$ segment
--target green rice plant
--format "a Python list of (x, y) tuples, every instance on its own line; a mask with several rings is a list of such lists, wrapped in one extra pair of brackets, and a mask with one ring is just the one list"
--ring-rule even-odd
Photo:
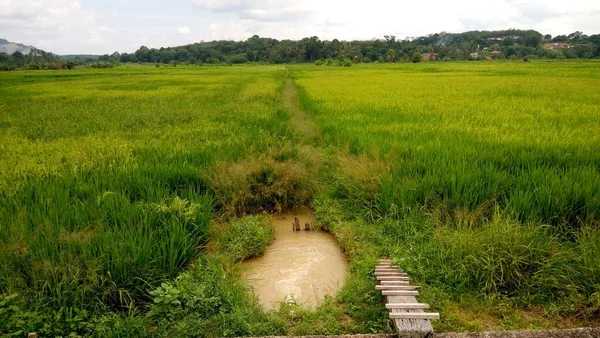
[[(511, 328), (530, 325), (514, 316), (516, 309), (539, 306), (547, 315), (572, 315), (571, 319), (592, 318), (597, 313), (600, 288), (599, 242), (600, 192), (600, 107), (598, 62), (366, 64), (344, 67), (288, 66), (306, 115), (301, 123), (319, 129), (319, 137), (306, 142), (295, 127), (284, 87), (288, 70), (281, 66), (152, 67), (136, 65), (111, 68), (63, 71), (7, 72), (0, 75), (0, 280), (2, 335), (33, 330), (48, 336), (69, 335), (239, 336), (244, 335), (386, 332), (381, 296), (373, 288), (372, 268), (378, 257), (391, 256), (423, 286), (422, 296), (453, 314), (466, 310), (490, 308), (487, 314), (506, 321), (492, 327)], [(352, 264), (345, 289), (314, 312), (293, 307), (265, 314), (239, 279), (236, 261), (261, 254), (273, 236), (266, 216), (243, 217), (213, 236), (217, 251), (205, 254), (211, 222), (265, 211), (276, 212), (313, 205), (319, 225), (335, 235)], [(437, 326), (444, 329), (482, 329), (450, 315)], [(178, 305), (161, 309), (165, 294)]]
[[(348, 255), (352, 257), (366, 251), (376, 256), (393, 256), (409, 274), (432, 289), (424, 289), (423, 296), (460, 304), (467, 298), (500, 299), (515, 308), (542, 306), (547, 313), (558, 314), (593, 313), (598, 284), (595, 229), (600, 215), (600, 175), (600, 139), (596, 131), (600, 125), (597, 61), (531, 64), (457, 63), (382, 65), (359, 65), (351, 70), (298, 66), (290, 67), (303, 106), (321, 129), (324, 146), (344, 155), (333, 161), (323, 179), (330, 187), (327, 197), (316, 201), (317, 220), (333, 231)], [(448, 322), (441, 325), (447, 329), (458, 323)], [(491, 308), (499, 304), (497, 300), (491, 300)]]
[(566, 63), (507, 64), (487, 63), (482, 64), (458, 63), (429, 65), (362, 65), (351, 70), (324, 69), (307, 66), (293, 66), (291, 73), (300, 89), (301, 102), (321, 127), (326, 145), (346, 149), (352, 154), (366, 153), (389, 162), (394, 169), (393, 177), (383, 184), (378, 208), (381, 215), (388, 214), (392, 204), (400, 210), (427, 204), (436, 199), (457, 207), (475, 209), (491, 200), (522, 221), (539, 221), (557, 225), (566, 223), (578, 227), (599, 217), (600, 203), (597, 193), (600, 181), (596, 168), (600, 162), (598, 128), (600, 121), (598, 94), (595, 90), (598, 80), (596, 62), (582, 63)]
[[(66, 321), (70, 318), (65, 309), (72, 309), (84, 328), (96, 316), (111, 310), (128, 311), (145, 307), (150, 298), (149, 291), (180, 274), (201, 251), (208, 238), (208, 225), (213, 218), (215, 205), (206, 175), (217, 161), (235, 161), (260, 154), (288, 138), (287, 114), (281, 106), (279, 93), (284, 73), (282, 67), (180, 67), (167, 69), (133, 66), (99, 70), (75, 70), (71, 72), (17, 72), (0, 76), (0, 256), (0, 293), (18, 293), (20, 298), (27, 299), (24, 308), (55, 315)], [(81, 327), (72, 332), (87, 334)]]

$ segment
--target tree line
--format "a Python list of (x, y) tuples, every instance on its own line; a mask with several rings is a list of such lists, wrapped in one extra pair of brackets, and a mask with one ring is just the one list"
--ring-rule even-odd
[[(518, 58), (536, 58), (565, 59), (582, 58), (587, 59), (600, 57), (600, 35), (586, 35), (581, 32), (557, 36), (545, 35), (533, 30), (504, 30), (502, 31), (473, 31), (462, 33), (438, 33), (414, 38), (398, 39), (394, 36), (385, 36), (381, 39), (362, 41), (321, 40), (316, 36), (294, 41), (263, 38), (256, 35), (244, 41), (215, 41), (195, 43), (183, 46), (156, 49), (143, 46), (133, 53), (106, 55), (100, 58), (108, 61), (154, 63), (230, 63), (234, 64), (251, 62), (272, 63), (301, 63), (331, 60), (351, 60), (355, 62), (416, 62), (425, 57), (438, 60), (459, 60), (493, 58), (513, 59)], [(561, 41), (566, 44), (554, 44), (561, 47), (547, 45)]]
[(64, 57), (35, 48), (31, 48), (28, 53), (24, 53), (17, 51), (11, 54), (4, 53), (0, 53), (0, 69), (5, 71), (17, 69), (36, 70), (45, 70), (72, 69), (78, 66), (84, 65), (93, 68), (110, 68), (114, 67), (118, 60), (112, 60), (112, 62), (105, 62), (99, 61), (97, 57), (80, 58), (78, 57)]
[(379, 39), (346, 41), (334, 40), (322, 40), (315, 36), (297, 40), (278, 40), (255, 35), (244, 41), (234, 41), (226, 40), (202, 42), (177, 47), (155, 48), (141, 47), (133, 53), (115, 53), (102, 55), (96, 58), (62, 57), (33, 48), (27, 55), (17, 52), (11, 55), (0, 53), (0, 69), (24, 68), (29, 69), (66, 69), (81, 65), (99, 68), (111, 67), (119, 63), (193, 64), (216, 63), (238, 64), (251, 62), (258, 63), (306, 63), (350, 65), (354, 63), (389, 62), (419, 62), (424, 59), (447, 61), (453, 60), (542, 58), (555, 59), (591, 59), (600, 57), (600, 34), (590, 35), (577, 31), (567, 35), (544, 35), (534, 30), (519, 30), (512, 29), (496, 31), (472, 31), (461, 33), (437, 33), (419, 37), (399, 39), (392, 35), (387, 35)]

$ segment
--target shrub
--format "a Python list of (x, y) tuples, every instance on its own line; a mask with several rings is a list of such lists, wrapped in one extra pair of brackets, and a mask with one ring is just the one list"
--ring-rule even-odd
[[(192, 268), (178, 277), (173, 283), (165, 283), (171, 294), (176, 293), (176, 299), (179, 304), (175, 306), (167, 305), (161, 300), (151, 307), (151, 313), (169, 313), (169, 316), (156, 316), (156, 336), (173, 337), (187, 337), (258, 336), (283, 335), (287, 334), (284, 322), (273, 314), (268, 314), (262, 311), (255, 299), (250, 296), (246, 285), (234, 276), (226, 273), (216, 256), (203, 256), (195, 262)], [(160, 294), (164, 293), (165, 288), (163, 286)]]
[(271, 152), (260, 157), (252, 157), (233, 164), (226, 162), (217, 164), (213, 169), (209, 178), (210, 186), (214, 193), (216, 205), (226, 217), (239, 216), (264, 211), (277, 211), (288, 210), (309, 204), (316, 191), (317, 185), (313, 177), (317, 165), (310, 157), (314, 154), (294, 153), (292, 158)]
[(418, 52), (414, 52), (411, 58), (411, 62), (416, 63), (417, 63), (421, 62), (423, 58), (422, 59), (422, 54)]
[(323, 61), (321, 60), (317, 60), (315, 63), (316, 66), (320, 66), (323, 65)]
[(342, 59), (338, 60), (337, 66), (350, 67), (351, 67), (353, 63), (351, 59), (347, 58)]
[(264, 215), (255, 215), (242, 218), (233, 222), (227, 229), (220, 234), (219, 242), (219, 251), (236, 261), (242, 260), (246, 258), (256, 257), (263, 254), (267, 246), (272, 240), (274, 235), (274, 231), (271, 226), (269, 217)]
[(115, 66), (115, 64), (109, 62), (101, 61), (97, 61), (99, 62), (91, 63), (88, 66), (88, 67), (97, 69), (101, 69), (114, 68)]
[(249, 61), (246, 55), (247, 54), (237, 54), (230, 56), (227, 60), (228, 62), (234, 64), (241, 64), (246, 63)]

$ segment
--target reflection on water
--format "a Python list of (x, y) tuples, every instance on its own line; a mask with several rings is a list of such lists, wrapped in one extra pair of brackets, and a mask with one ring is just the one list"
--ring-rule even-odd
[(268, 309), (276, 309), (281, 301), (293, 301), (303, 306), (313, 308), (327, 295), (334, 295), (343, 285), (347, 263), (335, 239), (331, 234), (321, 231), (300, 231), (294, 232), (292, 225), (295, 216), (299, 217), (302, 230), (306, 222), (312, 222), (311, 214), (285, 214), (273, 217), (272, 225), (276, 231), (275, 238), (263, 256), (244, 261), (245, 271), (244, 277), (253, 287), (264, 307)]

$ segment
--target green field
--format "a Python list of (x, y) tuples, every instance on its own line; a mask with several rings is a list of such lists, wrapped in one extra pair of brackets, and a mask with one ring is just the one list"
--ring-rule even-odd
[[(468, 331), (597, 325), (600, 305), (600, 62), (551, 62), (488, 62), (358, 65), (348, 68), (307, 65), (150, 67), (136, 65), (103, 70), (0, 72), (0, 334), (20, 336), (33, 330), (45, 336), (238, 336), (242, 335), (366, 333), (386, 331), (386, 312), (371, 273), (378, 257), (391, 256), (423, 287), (420, 298), (443, 315), (434, 325), (437, 331)], [(314, 311), (284, 305), (278, 312), (263, 312), (240, 278), (239, 260), (260, 253), (269, 241), (268, 218), (242, 216), (311, 206), (321, 227), (335, 234), (352, 265), (343, 291)]]

